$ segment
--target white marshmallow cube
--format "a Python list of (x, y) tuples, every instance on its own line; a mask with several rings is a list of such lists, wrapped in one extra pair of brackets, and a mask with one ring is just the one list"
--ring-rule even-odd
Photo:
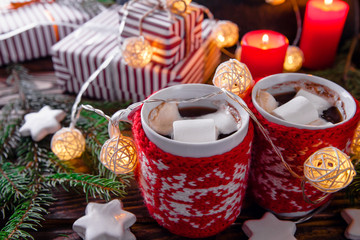
[(295, 97), (300, 96), (302, 96), (309, 100), (314, 106), (317, 110), (320, 115), (324, 110), (325, 110), (331, 107), (332, 106), (330, 102), (323, 98), (317, 95), (303, 89), (300, 89), (295, 96)]
[(266, 112), (271, 113), (274, 109), (278, 107), (278, 103), (274, 97), (269, 92), (262, 90), (257, 91), (256, 100), (260, 107), (264, 109)]
[(186, 120), (179, 120), (173, 122), (173, 139), (178, 141), (192, 143), (198, 143), (211, 142), (216, 140), (218, 135), (216, 130), (215, 123), (213, 119), (188, 119)]
[(169, 136), (172, 134), (173, 130), (173, 123), (174, 121), (182, 119), (182, 118), (179, 112), (178, 107), (176, 103), (169, 103), (165, 102), (156, 107), (156, 108), (152, 109), (148, 117), (148, 123), (151, 128), (158, 133), (163, 135), (167, 135)]
[(237, 122), (234, 117), (230, 111), (228, 111), (227, 107), (223, 106), (216, 112), (209, 114), (204, 115), (199, 117), (201, 119), (213, 119), (215, 123), (216, 128), (220, 134), (229, 134), (239, 129), (239, 124), (241, 124)]
[(308, 99), (302, 96), (297, 96), (299, 97), (296, 97), (284, 104), (274, 110), (273, 110), (272, 114), (279, 118), (291, 123), (300, 124), (307, 124), (318, 119), (319, 117), (317, 109), (314, 106)]

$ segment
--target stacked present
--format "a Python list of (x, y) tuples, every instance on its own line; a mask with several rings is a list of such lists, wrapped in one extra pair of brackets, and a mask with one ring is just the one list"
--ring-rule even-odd
[[(183, 13), (170, 13), (163, 9), (156, 9), (150, 4), (139, 1), (131, 4), (126, 9), (122, 6), (115, 6), (104, 11), (64, 39), (53, 46), (53, 56), (54, 68), (60, 84), (67, 92), (78, 93), (81, 87), (90, 76), (110, 55), (117, 54), (111, 62), (90, 85), (83, 95), (93, 98), (109, 100), (128, 100), (139, 101), (144, 99), (155, 91), (171, 85), (183, 83), (202, 83), (208, 78), (220, 61), (220, 51), (211, 39), (212, 20), (203, 21), (204, 15), (201, 5), (190, 4)], [(141, 35), (151, 44), (153, 51), (152, 61), (142, 68), (132, 68), (125, 62), (119, 50), (122, 43), (127, 38)], [(119, 33), (118, 28), (123, 23), (123, 30)]]
[(76, 26), (84, 23), (90, 19), (90, 15), (82, 9), (73, 6), (69, 4), (62, 4), (51, 1), (16, 1), (2, 0), (0, 7), (0, 34), (4, 36), (0, 38), (0, 66), (11, 63), (34, 59), (50, 55), (51, 48), (53, 44), (73, 31)]

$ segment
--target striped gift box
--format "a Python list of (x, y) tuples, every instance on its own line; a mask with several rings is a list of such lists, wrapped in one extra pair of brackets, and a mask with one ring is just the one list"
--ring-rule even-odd
[(211, 36), (212, 31), (216, 25), (216, 21), (205, 19), (202, 24), (202, 38), (204, 42), (204, 49), (205, 53), (204, 57), (205, 59), (204, 74), (204, 81), (207, 81), (211, 77), (214, 72), (214, 71), (220, 63), (221, 53), (220, 48), (217, 47), (216, 43)]
[[(50, 51), (53, 44), (59, 39), (61, 39), (73, 31), (73, 27), (65, 26), (50, 25), (46, 26), (41, 26), (24, 31), (21, 33), (9, 38), (0, 41), (0, 66), (14, 62), (20, 62), (47, 56), (50, 55)], [(64, 22), (74, 24), (82, 24), (87, 21), (90, 17), (85, 11), (81, 11), (70, 6), (67, 6), (56, 3), (32, 3), (16, 9), (10, 9), (0, 8), (0, 34), (4, 34), (24, 27), (30, 24), (58, 22)]]
[[(166, 10), (156, 10), (144, 18), (144, 16), (145, 14), (153, 9), (154, 5), (141, 2), (135, 2), (125, 9), (121, 8), (119, 12), (120, 18), (124, 17), (125, 11), (127, 11), (124, 28), (120, 35), (123, 41), (126, 37), (139, 36), (140, 27), (143, 35), (151, 44), (154, 50), (152, 61), (165, 66), (171, 66), (178, 63), (187, 56), (187, 55), (200, 47), (202, 43), (201, 32), (201, 25), (204, 15), (202, 9), (199, 5), (192, 5), (188, 6), (187, 11), (183, 14), (172, 14), (171, 18)], [(140, 26), (140, 21), (143, 17), (143, 24)]]
[[(200, 83), (204, 81), (205, 52), (209, 46), (204, 44), (191, 53), (176, 65), (169, 68), (152, 62), (143, 68), (134, 69), (126, 65), (119, 54), (104, 71), (94, 81), (85, 92), (84, 96), (98, 99), (113, 100), (125, 100), (140, 101), (144, 99), (155, 91), (171, 85), (185, 83)], [(119, 7), (114, 7), (103, 12), (89, 21), (80, 28), (72, 33), (67, 37), (53, 46), (53, 58), (54, 68), (59, 82), (65, 90), (71, 93), (78, 93), (82, 85), (107, 57), (119, 50), (116, 28), (117, 30), (119, 25), (118, 14)], [(101, 33), (92, 28), (96, 25), (99, 29), (100, 25), (104, 26)], [(209, 41), (204, 41), (204, 43), (209, 43)]]

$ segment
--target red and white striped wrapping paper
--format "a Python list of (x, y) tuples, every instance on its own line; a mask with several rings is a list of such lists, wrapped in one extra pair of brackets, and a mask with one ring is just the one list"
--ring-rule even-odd
[(201, 30), (201, 25), (204, 15), (202, 9), (199, 5), (190, 5), (185, 13), (180, 15), (172, 14), (170, 19), (168, 12), (164, 10), (156, 10), (144, 18), (145, 13), (146, 13), (155, 7), (149, 3), (136, 2), (124, 9), (122, 8), (118, 11), (121, 19), (124, 15), (125, 11), (128, 11), (127, 15), (124, 28), (120, 35), (122, 40), (128, 37), (139, 36), (140, 20), (143, 17), (143, 22), (141, 26), (142, 34), (151, 44), (154, 50), (152, 58), (153, 62), (169, 67), (183, 60), (187, 55), (200, 47), (202, 43)]
[[(62, 26), (48, 25), (50, 26), (41, 26), (28, 30), (8, 39), (0, 40), (0, 66), (14, 62), (20, 62), (47, 56), (50, 55), (51, 47), (57, 41), (56, 36), (57, 34), (60, 40), (73, 31), (74, 28)], [(63, 5), (53, 2), (55, 3), (32, 3), (16, 9), (0, 9), (0, 34), (2, 34), (10, 32), (34, 23), (64, 22), (81, 25), (91, 17), (85, 12), (67, 5)]]
[[(84, 96), (100, 99), (111, 100), (126, 100), (141, 101), (154, 92), (167, 86), (184, 83), (200, 83), (204, 81), (203, 79), (205, 62), (205, 52), (209, 46), (204, 44), (198, 49), (192, 53), (179, 63), (172, 67), (168, 68), (152, 62), (143, 68), (134, 69), (126, 65), (119, 54), (104, 71), (90, 84), (89, 88), (85, 91)], [(119, 50), (117, 30), (119, 24), (117, 11), (119, 7), (114, 7), (103, 12), (89, 21), (80, 28), (58, 43), (53, 46), (53, 58), (54, 66), (59, 82), (65, 90), (71, 93), (78, 93), (82, 85), (107, 57)], [(101, 25), (104, 26), (102, 34), (94, 30), (93, 31), (92, 27)], [(206, 44), (210, 41), (204, 41)], [(215, 57), (218, 55), (210, 55)]]
[(216, 43), (212, 37), (211, 38), (212, 31), (216, 25), (216, 21), (214, 20), (205, 19), (202, 24), (202, 36), (205, 54), (204, 59), (205, 57), (204, 76), (204, 81), (207, 81), (211, 76), (214, 72), (214, 71), (220, 63), (221, 53), (220, 48), (217, 47)]

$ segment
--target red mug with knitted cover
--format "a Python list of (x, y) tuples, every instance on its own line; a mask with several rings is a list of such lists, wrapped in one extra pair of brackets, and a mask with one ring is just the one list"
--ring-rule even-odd
[[(283, 73), (269, 76), (256, 83), (252, 91), (252, 103), (250, 107), (272, 141), (280, 151), (285, 161), (296, 174), (303, 176), (303, 164), (310, 155), (323, 147), (332, 146), (337, 148), (344, 152), (349, 153), (350, 144), (360, 117), (358, 102), (345, 89), (330, 81), (316, 76), (297, 73)], [(321, 192), (307, 183), (302, 188), (301, 179), (294, 177), (286, 167), (262, 133), (256, 126), (252, 154), (252, 163), (249, 183), (253, 197), (259, 205), (279, 215), (290, 217), (298, 217), (306, 214), (327, 202), (331, 196), (326, 197), (323, 201), (317, 201), (325, 196), (325, 193)], [(296, 122), (302, 120), (304, 112), (291, 117), (292, 121), (279, 118), (275, 113), (280, 111), (268, 109), (274, 101), (263, 103), (259, 96), (265, 91), (273, 95), (300, 89), (315, 92), (336, 105), (342, 116), (342, 121), (334, 124), (327, 123), (319, 126), (307, 125)], [(311, 105), (316, 105), (317, 99), (311, 97)], [(312, 201), (304, 201), (304, 194), (307, 199)], [(281, 112), (282, 116), (289, 114)], [(292, 108), (298, 108), (294, 104)]]
[[(149, 97), (140, 109), (132, 115), (133, 131), (139, 157), (139, 163), (135, 172), (144, 200), (150, 214), (159, 224), (178, 235), (195, 238), (215, 235), (226, 228), (235, 221), (240, 212), (246, 189), (250, 162), (251, 147), (253, 135), (253, 128), (248, 115), (237, 102), (230, 98), (218, 88), (210, 85), (200, 84), (185, 84), (170, 87), (159, 91)], [(149, 127), (148, 117), (151, 110), (162, 103), (158, 99), (168, 100), (175, 98), (181, 102), (185, 99), (197, 99), (197, 101), (185, 103), (195, 106), (206, 104), (210, 101), (225, 101), (232, 105), (240, 115), (241, 121), (241, 127), (234, 133), (229, 136), (215, 141), (203, 143), (191, 143), (175, 141), (159, 134)], [(240, 98), (236, 98), (240, 103), (245, 104)]]

